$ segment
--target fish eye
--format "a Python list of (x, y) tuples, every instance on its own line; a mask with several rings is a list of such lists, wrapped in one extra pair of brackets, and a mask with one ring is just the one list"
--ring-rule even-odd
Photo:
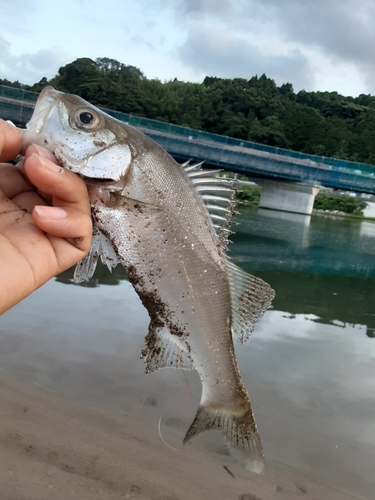
[(79, 109), (75, 114), (74, 120), (75, 124), (78, 128), (89, 130), (99, 127), (97, 126), (101, 123), (100, 116), (92, 110)]
[(79, 118), (81, 122), (81, 123), (86, 125), (90, 124), (94, 121), (94, 117), (92, 113), (88, 112), (83, 112), (79, 114)]

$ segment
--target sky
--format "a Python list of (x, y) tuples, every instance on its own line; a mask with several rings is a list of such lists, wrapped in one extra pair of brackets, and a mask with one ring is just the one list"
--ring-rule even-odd
[(0, 0), (0, 77), (27, 84), (37, 83), (42, 77), (52, 78), (60, 67), (80, 57), (108, 57), (139, 68), (147, 78), (156, 78), (162, 81), (176, 78), (183, 81), (200, 82), (207, 76), (248, 79), (264, 73), (279, 85), (291, 82), (295, 91), (336, 91), (344, 95), (375, 94), (375, 0), (104, 0)]

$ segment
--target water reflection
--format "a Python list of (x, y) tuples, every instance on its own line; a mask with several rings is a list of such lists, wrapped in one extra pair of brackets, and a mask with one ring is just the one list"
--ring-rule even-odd
[[(368, 337), (375, 339), (375, 223), (354, 221), (337, 218), (315, 217), (273, 211), (264, 209), (257, 211), (251, 208), (245, 208), (239, 220), (230, 250), (230, 255), (233, 261), (249, 272), (260, 276), (277, 291), (272, 308), (292, 314), (311, 314), (315, 316), (315, 321), (324, 324), (334, 324), (351, 325), (360, 324)], [(111, 273), (99, 263), (93, 279), (79, 285), (87, 288), (102, 285), (117, 285), (127, 278), (123, 267), (119, 266)], [(58, 276), (57, 281), (72, 285), (73, 269)]]
[[(309, 228), (311, 221), (311, 215), (298, 214), (287, 212), (280, 212), (273, 210), (259, 208), (257, 212), (256, 217), (262, 220), (269, 219), (273, 219), (272, 223), (265, 223), (271, 227), (275, 227), (275, 221), (277, 229), (281, 227), (279, 225), (281, 221), (281, 225), (283, 236), (287, 241), (292, 242), (302, 248), (309, 246), (309, 237), (310, 233)], [(245, 213), (251, 213), (248, 209)]]
[(317, 323), (315, 316), (298, 314), (292, 316), (280, 311), (271, 311), (260, 325), (253, 342), (236, 351), (248, 384), (255, 377), (262, 381), (260, 385), (253, 383), (251, 390), (252, 399), (261, 401), (261, 407), (258, 411), (259, 427), (267, 436), (266, 453), (279, 461), (282, 448), (285, 454), (284, 460), (296, 467), (304, 464), (319, 474), (321, 479), (328, 480), (350, 489), (353, 484), (357, 483), (357, 494), (369, 495), (374, 486), (371, 472), (375, 450), (374, 416), (375, 406), (374, 394), (375, 382), (375, 344), (365, 336), (361, 325), (324, 325)]
[(266, 215), (264, 210), (258, 215), (251, 209), (244, 209), (239, 225), (233, 238), (234, 244), (231, 249), (238, 263), (254, 270), (277, 270), (300, 271), (330, 275), (341, 275), (357, 277), (375, 277), (375, 253), (374, 236), (367, 227), (365, 234), (361, 233), (362, 224), (369, 224), (353, 219), (346, 219), (312, 216), (309, 226), (294, 221), (276, 217), (278, 212), (273, 213), (274, 217), (269, 216), (270, 212)]

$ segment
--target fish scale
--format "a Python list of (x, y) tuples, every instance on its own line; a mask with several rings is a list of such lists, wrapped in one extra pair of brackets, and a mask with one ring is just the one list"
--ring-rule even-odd
[(92, 276), (99, 256), (110, 270), (119, 262), (123, 265), (132, 284), (149, 314), (150, 322), (142, 353), (148, 372), (167, 367), (197, 369), (202, 383), (202, 396), (196, 416), (185, 436), (184, 442), (203, 431), (215, 428), (221, 429), (232, 452), (253, 472), (262, 472), (264, 468), (263, 451), (247, 392), (240, 377), (234, 350), (233, 337), (244, 343), (275, 296), (273, 290), (260, 279), (247, 274), (229, 261), (226, 255), (230, 221), (234, 205), (233, 181), (216, 177), (217, 171), (204, 172), (201, 165), (177, 164), (169, 154), (141, 132), (111, 117), (80, 98), (47, 87), (40, 95), (24, 136), (25, 145), (37, 143), (52, 151), (63, 166), (83, 176), (87, 183), (94, 223), (93, 243), (90, 252), (76, 268), (75, 277), (79, 282)]

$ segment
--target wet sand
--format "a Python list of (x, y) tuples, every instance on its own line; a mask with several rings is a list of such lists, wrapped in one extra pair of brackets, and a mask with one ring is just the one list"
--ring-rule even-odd
[(113, 408), (107, 409), (94, 403), (78, 402), (1, 372), (0, 374), (0, 500), (67, 500), (71, 499), (90, 500), (101, 499), (176, 500), (218, 499), (239, 500), (281, 500), (306, 499), (347, 500), (355, 498), (348, 494), (311, 480), (288, 468), (268, 464), (266, 474), (259, 476), (248, 472), (223, 453), (211, 453), (199, 442), (174, 450), (165, 445), (157, 434), (147, 425), (139, 423), (134, 427), (124, 413)]

